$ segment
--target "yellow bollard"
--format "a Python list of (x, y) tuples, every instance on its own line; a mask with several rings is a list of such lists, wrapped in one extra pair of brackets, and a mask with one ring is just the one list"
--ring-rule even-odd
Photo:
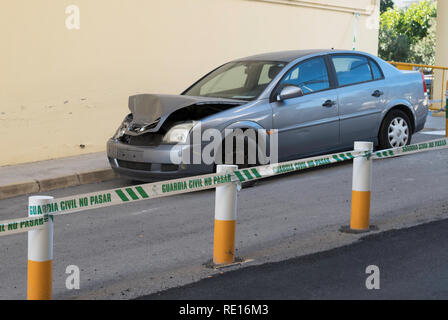
[[(372, 166), (372, 158), (360, 157), (353, 160), (353, 169), (352, 192), (351, 215), (350, 229), (356, 231), (369, 231), (371, 188)], [(354, 151), (373, 151), (373, 142), (355, 142)]]
[[(218, 265), (234, 263), (235, 253), (236, 214), (237, 210), (237, 184), (235, 183), (224, 185), (216, 188), (215, 209), (214, 241), (213, 256), (213, 263)], [(228, 174), (237, 170), (239, 166), (231, 165), (217, 165), (217, 174)]]
[[(28, 232), (28, 261), (27, 294), (28, 300), (51, 300), (52, 296), (52, 271), (53, 249), (53, 221), (49, 218), (42, 229), (33, 230)], [(54, 198), (47, 196), (33, 196), (29, 198), (29, 216), (41, 218), (40, 217), (44, 215), (36, 210), (30, 210), (31, 207), (44, 205), (49, 203)], [(35, 212), (39, 212), (36, 216)]]

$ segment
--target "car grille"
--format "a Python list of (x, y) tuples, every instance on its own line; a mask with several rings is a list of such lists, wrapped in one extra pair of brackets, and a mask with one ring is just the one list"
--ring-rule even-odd
[[(152, 164), (150, 163), (136, 162), (117, 159), (118, 166), (122, 168), (133, 169), (131, 170), (147, 171), (151, 171), (152, 167)], [(174, 172), (179, 170), (179, 166), (174, 164), (161, 164), (159, 169), (163, 172)]]
[(133, 162), (131, 161), (119, 160), (117, 158), (117, 162), (119, 166), (120, 167), (135, 170), (147, 171), (151, 171), (151, 167), (152, 165), (151, 163)]
[(161, 118), (157, 118), (153, 123), (145, 125), (146, 124), (140, 124), (133, 122), (132, 121), (127, 129), (136, 133), (142, 130), (144, 131), (152, 129), (156, 127), (160, 121)]
[(163, 134), (151, 133), (148, 133), (137, 136), (125, 135), (121, 138), (120, 141), (129, 145), (140, 146), (157, 146), (161, 144), (163, 138)]
[(178, 165), (170, 164), (162, 164), (161, 167), (161, 171), (166, 172), (178, 171), (179, 167)]

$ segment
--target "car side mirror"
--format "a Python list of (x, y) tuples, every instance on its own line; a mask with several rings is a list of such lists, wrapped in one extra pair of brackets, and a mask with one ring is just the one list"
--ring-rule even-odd
[(303, 96), (304, 94), (301, 88), (300, 87), (292, 86), (285, 86), (278, 95), (277, 98), (277, 100), (278, 102), (293, 98), (295, 98)]

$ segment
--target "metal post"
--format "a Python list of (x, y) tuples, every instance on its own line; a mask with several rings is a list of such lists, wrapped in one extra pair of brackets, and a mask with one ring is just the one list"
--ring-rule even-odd
[[(237, 212), (237, 183), (232, 183), (217, 187), (216, 187), (215, 210), (214, 240), (213, 257), (213, 262), (216, 264), (229, 264), (234, 262), (235, 254), (235, 236)], [(232, 173), (238, 169), (238, 166), (234, 165), (217, 165), (217, 174), (227, 174)]]
[(445, 82), (445, 70), (442, 70), (442, 75), (441, 90), (441, 107), (440, 111), (444, 110), (443, 109), (443, 98), (444, 90), (443, 85)]
[[(27, 296), (28, 300), (51, 300), (52, 296), (52, 271), (53, 249), (53, 231), (54, 227), (52, 219), (48, 219), (48, 222), (45, 223), (42, 229), (33, 230), (28, 232), (28, 273)], [(50, 202), (55, 198), (49, 196), (33, 196), (29, 198), (28, 216), (33, 217), (40, 218), (44, 216), (44, 209), (41, 208)]]
[[(372, 169), (372, 159), (365, 157), (358, 157), (353, 160), (353, 170), (352, 193), (351, 216), (350, 230), (365, 231), (369, 230), (370, 208), (371, 191)], [(354, 151), (373, 151), (373, 142), (355, 142), (354, 147)]]

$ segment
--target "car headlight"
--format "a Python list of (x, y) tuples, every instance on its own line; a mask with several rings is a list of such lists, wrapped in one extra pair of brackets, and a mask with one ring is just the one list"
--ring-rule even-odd
[(116, 140), (122, 137), (125, 133), (128, 127), (132, 120), (133, 116), (134, 115), (130, 114), (128, 116), (127, 115), (115, 133), (112, 138), (115, 140)]
[(193, 127), (196, 123), (197, 122), (187, 122), (189, 123), (185, 123), (173, 126), (165, 135), (162, 142), (171, 144), (178, 143), (186, 143), (188, 138), (189, 133)]

